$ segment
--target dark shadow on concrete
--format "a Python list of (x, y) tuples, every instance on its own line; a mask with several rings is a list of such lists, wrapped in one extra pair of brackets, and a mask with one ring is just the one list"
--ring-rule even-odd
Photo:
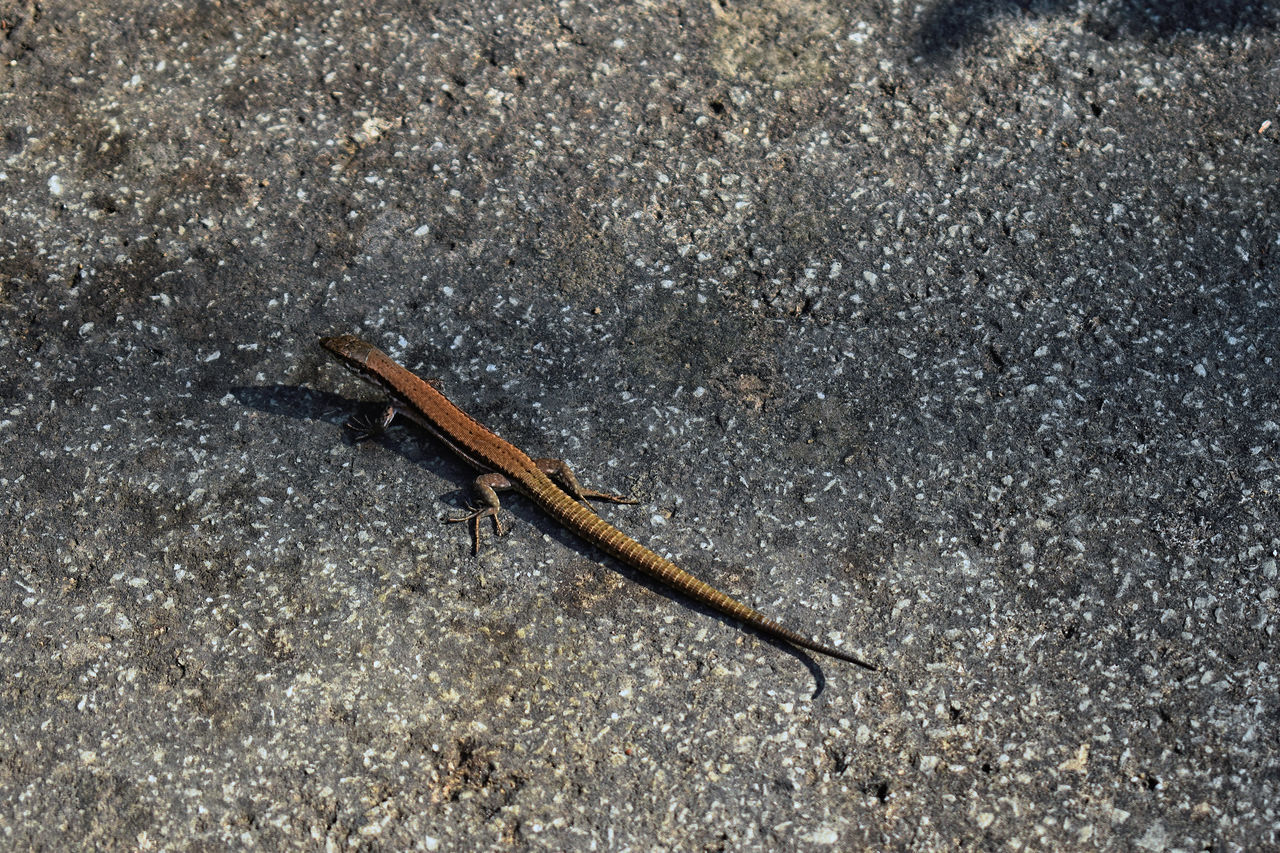
[(298, 420), (321, 420), (333, 424), (342, 424), (355, 412), (367, 405), (333, 393), (283, 385), (263, 386), (238, 386), (228, 389), (238, 402), (245, 406), (270, 415), (283, 416)]
[[(1103, 0), (1087, 9), (1083, 23), (1085, 29), (1103, 39), (1155, 40), (1168, 38), (1183, 32), (1224, 34), (1246, 29), (1280, 29), (1280, 5), (1266, 0)], [(941, 59), (989, 35), (992, 23), (1001, 18), (1040, 17), (1075, 14), (1077, 0), (939, 0), (927, 13), (917, 36), (918, 49), (926, 59)]]

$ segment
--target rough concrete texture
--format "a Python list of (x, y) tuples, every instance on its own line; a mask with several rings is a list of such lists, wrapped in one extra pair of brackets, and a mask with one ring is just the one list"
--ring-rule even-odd
[[(506, 850), (1254, 850), (1280, 847), (1280, 706), (1277, 665), (1280, 413), (1280, 10), (1270, 2), (763, 0), (751, 3), (324, 2), (14, 3), (0, 15), (3, 222), (0, 226), (0, 580), (0, 838), (7, 849), (93, 849)], [(517, 496), (506, 500), (512, 531), (473, 558), (465, 531), (437, 520), (464, 503), (469, 471), (409, 427), (354, 446), (340, 424), (377, 395), (324, 358), (316, 337), (351, 330), (440, 382), (473, 414), (533, 453), (566, 456), (590, 485), (635, 492), (642, 504), (601, 510), (622, 528), (791, 625), (879, 660), (883, 673), (800, 656), (668, 594), (568, 537)]]

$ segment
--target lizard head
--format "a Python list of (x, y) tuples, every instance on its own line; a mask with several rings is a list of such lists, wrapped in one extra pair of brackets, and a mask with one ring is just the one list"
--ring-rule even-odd
[(370, 344), (353, 335), (347, 334), (331, 337), (324, 337), (320, 338), (320, 344), (339, 360), (348, 366), (355, 368), (363, 367), (367, 363), (369, 356), (378, 350)]

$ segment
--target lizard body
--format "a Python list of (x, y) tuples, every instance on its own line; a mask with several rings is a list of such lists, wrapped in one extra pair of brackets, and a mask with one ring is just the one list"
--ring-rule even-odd
[(707, 584), (609, 524), (585, 504), (587, 497), (621, 503), (635, 503), (627, 498), (583, 488), (562, 459), (535, 459), (490, 431), (447, 399), (442, 393), (372, 345), (352, 335), (322, 338), (320, 343), (344, 365), (385, 392), (392, 401), (377, 428), (386, 428), (399, 413), (426, 429), (481, 473), (474, 485), (482, 505), (466, 515), (445, 520), (471, 523), (474, 547), (478, 551), (480, 521), (489, 517), (500, 536), (498, 490), (513, 489), (523, 494), (565, 528), (624, 563), (659, 580), (688, 597), (765, 634), (871, 670), (877, 667), (853, 655), (805, 637)]

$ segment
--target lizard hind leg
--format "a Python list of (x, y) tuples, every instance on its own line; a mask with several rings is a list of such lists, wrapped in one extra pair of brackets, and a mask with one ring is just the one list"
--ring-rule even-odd
[(637, 500), (630, 497), (584, 488), (579, 482), (571, 469), (563, 459), (543, 457), (534, 459), (535, 465), (575, 499), (584, 503), (589, 499), (600, 500), (622, 504), (637, 504)]
[(499, 515), (500, 503), (497, 492), (512, 489), (512, 483), (503, 475), (496, 473), (489, 473), (476, 478), (473, 483), (473, 488), (482, 506), (468, 506), (469, 513), (461, 516), (447, 516), (443, 519), (446, 523), (469, 522), (473, 540), (473, 554), (478, 554), (480, 542), (480, 521), (485, 518), (491, 518), (496, 536), (502, 536), (504, 531)]

